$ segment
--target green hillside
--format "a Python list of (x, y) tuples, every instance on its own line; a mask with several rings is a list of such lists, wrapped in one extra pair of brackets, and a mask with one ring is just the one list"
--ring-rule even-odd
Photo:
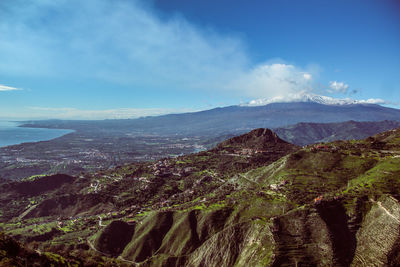
[[(84, 265), (106, 264), (111, 265), (168, 266), (398, 266), (400, 262), (400, 128), (358, 141), (341, 141), (312, 145), (301, 148), (284, 141), (268, 129), (257, 129), (247, 134), (224, 141), (214, 149), (190, 155), (150, 162), (125, 165), (114, 169), (73, 177), (58, 175), (51, 177), (40, 177), (24, 182), (4, 182), (0, 185), (1, 227), (3, 231), (34, 249), (60, 254), (68, 260), (72, 259)], [(24, 188), (35, 188), (31, 192)]]

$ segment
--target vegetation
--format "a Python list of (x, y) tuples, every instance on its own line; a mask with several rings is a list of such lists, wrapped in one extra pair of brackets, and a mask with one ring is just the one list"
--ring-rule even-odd
[[(62, 175), (38, 177), (31, 181), (14, 182), (4, 181), (0, 186), (1, 230), (24, 243), (27, 248), (41, 251), (41, 257), (58, 264), (109, 265), (128, 265), (136, 263), (142, 266), (245, 266), (350, 266), (361, 266), (365, 261), (375, 266), (399, 266), (400, 251), (398, 247), (400, 215), (400, 129), (386, 132), (363, 140), (341, 141), (311, 145), (301, 148), (285, 142), (270, 130), (258, 129), (247, 134), (224, 141), (213, 149), (189, 155), (149, 162), (135, 163), (74, 177)], [(0, 252), (4, 259), (14, 259), (10, 251)]]

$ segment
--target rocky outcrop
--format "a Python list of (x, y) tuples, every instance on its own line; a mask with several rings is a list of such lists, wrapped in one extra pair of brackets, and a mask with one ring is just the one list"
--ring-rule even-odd
[(257, 220), (236, 224), (228, 227), (211, 237), (196, 250), (188, 256), (186, 262), (187, 266), (267, 266), (272, 262), (273, 258), (272, 250), (274, 247), (274, 243), (273, 236), (267, 223)]
[(132, 240), (126, 247), (121, 254), (123, 258), (137, 262), (142, 262), (154, 256), (159, 256), (171, 258), (189, 254), (193, 252), (212, 236), (224, 229), (226, 223), (232, 211), (231, 209), (221, 209), (211, 212), (203, 212), (199, 210), (194, 210), (186, 212), (161, 212), (155, 213), (147, 218), (143, 223), (138, 226), (132, 238)]
[[(97, 249), (106, 254), (119, 255), (123, 260), (140, 263), (144, 266), (224, 266), (243, 265), (251, 262), (251, 266), (264, 266), (273, 260), (272, 250), (274, 241), (270, 223), (257, 219), (235, 224), (228, 223), (233, 210), (228, 208), (224, 208), (212, 211), (206, 211), (194, 210), (186, 212), (161, 212), (151, 215), (141, 224), (137, 226), (133, 234), (129, 231), (133, 231), (134, 227), (121, 222), (113, 222), (101, 232), (95, 242)], [(115, 247), (123, 227), (129, 230), (124, 237), (125, 248), (118, 252)], [(118, 248), (123, 245), (120, 241)], [(129, 236), (130, 241), (125, 243)], [(116, 233), (114, 237), (111, 233)]]
[(273, 230), (276, 247), (274, 251), (274, 261), (270, 266), (333, 266), (334, 250), (332, 241), (329, 234), (329, 228), (315, 209), (301, 209), (296, 211), (290, 212), (283, 216), (275, 218), (273, 222)]
[(395, 199), (389, 196), (384, 196), (376, 201), (370, 200), (374, 203), (371, 209), (364, 218), (361, 228), (357, 234), (357, 250), (356, 248), (354, 259), (351, 266), (398, 266), (399, 262), (400, 248), (399, 250), (400, 238), (400, 203)]

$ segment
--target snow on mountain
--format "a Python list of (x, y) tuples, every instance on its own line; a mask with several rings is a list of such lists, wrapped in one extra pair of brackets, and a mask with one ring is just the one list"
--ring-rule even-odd
[(355, 99), (347, 98), (342, 99), (303, 92), (295, 94), (289, 94), (285, 96), (279, 96), (271, 98), (257, 99), (241, 105), (242, 106), (260, 106), (269, 104), (274, 103), (280, 103), (301, 102), (310, 102), (322, 104), (327, 105), (340, 105), (363, 104), (385, 104), (385, 101), (381, 99), (353, 100)]

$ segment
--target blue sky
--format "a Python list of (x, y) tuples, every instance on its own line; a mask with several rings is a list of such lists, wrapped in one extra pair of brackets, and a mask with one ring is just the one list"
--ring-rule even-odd
[(311, 0), (256, 0), (250, 1), (232, 0), (112, 0), (2, 0), (0, 4), (0, 118), (30, 119), (35, 118), (60, 118), (83, 119), (121, 118), (198, 110), (248, 102), (254, 99), (289, 98), (294, 95), (309, 93), (381, 103), (397, 108), (400, 99), (400, 2), (395, 0), (337, 0), (333, 1)]

